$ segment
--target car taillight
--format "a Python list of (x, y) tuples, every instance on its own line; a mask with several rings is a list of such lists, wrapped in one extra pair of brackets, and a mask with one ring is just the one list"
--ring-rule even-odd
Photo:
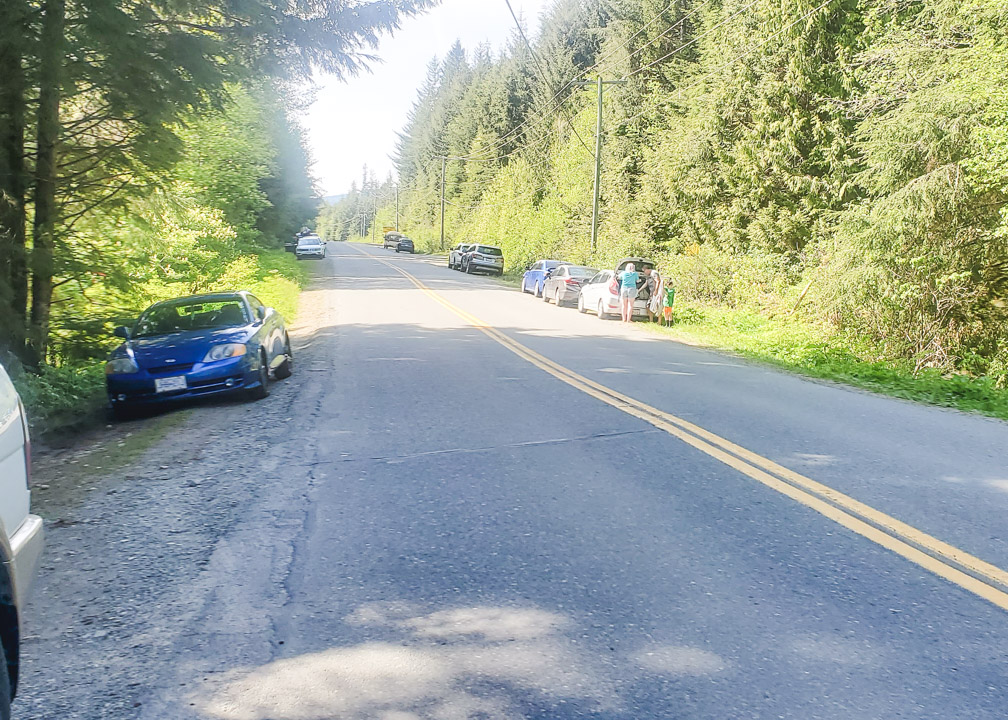
[(619, 290), (618, 281), (614, 278), (609, 285), (609, 289), (612, 294), (617, 295), (619, 294)]
[(573, 278), (565, 278), (565, 283), (569, 285), (577, 285), (579, 284), (577, 280)]
[(25, 468), (27, 485), (30, 487), (31, 483), (31, 446), (30, 437), (26, 415), (23, 405), (19, 402), (19, 406), (22, 424), (24, 444)]

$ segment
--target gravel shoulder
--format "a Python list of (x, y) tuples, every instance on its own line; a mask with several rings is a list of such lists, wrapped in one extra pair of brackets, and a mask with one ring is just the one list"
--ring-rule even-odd
[[(302, 295), (302, 312), (291, 332), (296, 361), (294, 377), (271, 385), (271, 397), (259, 402), (220, 401), (122, 424), (96, 426), (56, 446), (36, 450), (32, 509), (46, 519), (47, 546), (26, 615), (22, 648), (21, 688), (13, 709), (15, 718), (105, 718), (165, 717), (144, 706), (152, 698), (177, 696), (195, 668), (188, 667), (186, 648), (211, 642), (227, 643), (227, 634), (256, 634), (256, 642), (241, 645), (269, 656), (272, 639), (267, 619), (270, 608), (284, 602), (283, 577), (305, 515), (305, 497), (312, 482), (312, 429), (336, 338), (313, 332), (331, 323), (335, 310), (328, 301), (327, 281), (320, 281)], [(222, 587), (218, 576), (250, 553), (249, 566), (262, 568), (262, 573)], [(234, 595), (232, 606), (250, 608), (229, 618), (207, 618), (208, 606), (223, 591)], [(212, 638), (198, 629), (213, 626), (220, 635)]]

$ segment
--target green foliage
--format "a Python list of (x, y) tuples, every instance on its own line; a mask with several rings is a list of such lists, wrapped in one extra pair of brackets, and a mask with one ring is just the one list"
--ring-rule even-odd
[[(473, 238), (502, 245), (512, 273), (541, 257), (559, 257), (602, 267), (629, 253), (652, 256), (667, 270), (684, 301), (702, 304), (705, 322), (712, 322), (711, 308), (803, 324), (849, 362), (881, 363), (900, 376), (938, 377), (935, 392), (964, 396), (957, 378), (987, 376), (992, 387), (1008, 384), (1008, 13), (1000, 0), (890, 0), (866, 5), (847, 0), (782, 4), (766, 0), (743, 4), (696, 0), (670, 5), (662, 0), (616, 0), (591, 9), (573, 0), (560, 0), (547, 12), (535, 49), (545, 72), (541, 77), (524, 45), (515, 43), (496, 61), (478, 51), (464, 68), (458, 46), (445, 61), (434, 60), (398, 147), (406, 230), (429, 249), (444, 249), (439, 241), (440, 155), (450, 155), (445, 181), (446, 245)], [(628, 82), (605, 89), (599, 248), (589, 248), (593, 159), (580, 142), (595, 134), (595, 92), (574, 84), (586, 70)], [(803, 357), (814, 357), (792, 333), (781, 338)]]

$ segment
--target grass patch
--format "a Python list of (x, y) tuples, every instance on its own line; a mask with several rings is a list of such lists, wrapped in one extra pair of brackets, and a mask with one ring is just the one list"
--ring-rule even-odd
[(998, 387), (994, 378), (944, 373), (930, 369), (915, 373), (911, 363), (877, 360), (872, 348), (834, 334), (800, 319), (788, 317), (769, 317), (749, 310), (737, 310), (683, 303), (676, 305), (676, 326), (669, 329), (655, 327), (656, 331), (680, 341), (731, 351), (745, 357), (764, 362), (811, 377), (841, 382), (890, 396), (1008, 419), (1008, 389)]

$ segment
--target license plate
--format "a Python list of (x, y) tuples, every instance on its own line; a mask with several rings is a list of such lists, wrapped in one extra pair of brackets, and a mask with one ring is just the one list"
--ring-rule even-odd
[(155, 378), (155, 389), (157, 393), (162, 393), (188, 389), (185, 376), (175, 376), (177, 377), (159, 378)]

